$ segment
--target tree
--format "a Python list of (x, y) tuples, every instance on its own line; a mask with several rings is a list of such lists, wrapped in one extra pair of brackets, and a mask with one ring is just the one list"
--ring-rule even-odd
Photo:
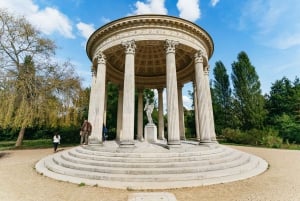
[(300, 104), (300, 87), (299, 80), (297, 77), (294, 82), (290, 81), (288, 78), (284, 77), (280, 80), (277, 80), (272, 84), (270, 94), (267, 96), (266, 107), (268, 111), (268, 123), (272, 126), (278, 129), (279, 133), (284, 140), (288, 140), (291, 142), (300, 142), (300, 134), (299, 136), (300, 128), (299, 124)]
[(221, 61), (219, 61), (215, 63), (215, 67), (213, 70), (214, 77), (212, 90), (213, 102), (214, 115), (216, 124), (217, 133), (220, 133), (221, 130), (228, 127), (231, 127), (232, 123), (231, 122), (232, 118), (230, 117), (232, 116), (231, 111), (232, 103), (231, 90), (230, 86), (229, 77), (226, 71), (226, 69), (224, 65)]
[(5, 128), (9, 127), (19, 129), (19, 134), (16, 142), (16, 146), (20, 146), (22, 142), (26, 128), (41, 125), (57, 125), (63, 123), (71, 124), (71, 116), (75, 116), (71, 109), (81, 89), (79, 77), (75, 75), (72, 65), (68, 62), (61, 64), (56, 63), (51, 60), (54, 55), (56, 46), (54, 42), (41, 36), (40, 32), (38, 31), (22, 17), (14, 17), (7, 12), (0, 9), (0, 67), (3, 78), (0, 86), (5, 86), (1, 88), (1, 103), (2, 115), (0, 115), (0, 127)]
[(239, 116), (240, 121), (241, 119), (241, 127), (246, 130), (255, 128), (259, 129), (263, 128), (263, 125), (266, 114), (266, 110), (264, 108), (264, 99), (261, 94), (260, 83), (259, 78), (255, 70), (255, 68), (251, 63), (246, 53), (242, 51), (238, 54), (237, 61), (232, 63), (232, 73), (231, 77), (233, 82), (235, 103), (235, 111)]
[(292, 83), (288, 78), (284, 77), (280, 80), (277, 80), (273, 83), (271, 87), (270, 94), (267, 98), (266, 107), (267, 108), (269, 112), (268, 116), (271, 118), (275, 116), (279, 116), (285, 113), (286, 114), (291, 115), (293, 112), (293, 106), (294, 102), (293, 98), (294, 91)]

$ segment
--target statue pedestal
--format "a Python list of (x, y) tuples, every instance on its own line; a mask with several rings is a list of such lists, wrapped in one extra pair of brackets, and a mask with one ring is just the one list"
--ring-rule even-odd
[(145, 138), (146, 141), (151, 142), (157, 142), (157, 128), (155, 124), (151, 124), (149, 123), (145, 126), (144, 130)]

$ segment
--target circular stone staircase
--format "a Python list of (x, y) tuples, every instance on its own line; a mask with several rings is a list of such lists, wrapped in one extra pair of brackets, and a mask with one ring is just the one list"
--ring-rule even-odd
[(118, 144), (114, 141), (107, 141), (102, 145), (85, 145), (58, 152), (42, 159), (36, 164), (36, 169), (39, 173), (54, 179), (80, 184), (92, 185), (112, 188), (143, 189), (163, 189), (198, 186), (230, 182), (248, 178), (259, 174), (263, 172), (267, 169), (268, 165), (266, 161), (256, 156), (227, 147), (216, 143), (208, 144), (202, 144), (192, 141), (183, 141), (179, 147), (175, 148), (169, 148), (164, 141), (159, 141), (155, 144), (145, 142), (135, 141), (135, 146), (131, 148), (120, 148)]

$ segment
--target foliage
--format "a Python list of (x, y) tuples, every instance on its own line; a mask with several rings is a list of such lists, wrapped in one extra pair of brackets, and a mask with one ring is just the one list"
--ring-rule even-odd
[(245, 144), (259, 146), (264, 146), (274, 148), (280, 148), (282, 144), (282, 138), (279, 137), (277, 131), (273, 129), (267, 129), (261, 130), (253, 129), (245, 131), (240, 131), (242, 130), (236, 129), (227, 128), (222, 130), (222, 135), (225, 139), (225, 141), (230, 143)]
[(300, 120), (299, 116), (300, 112), (300, 83), (297, 77), (294, 82), (290, 81), (288, 78), (284, 77), (281, 79), (276, 81), (272, 84), (270, 94), (266, 96), (266, 107), (269, 112), (268, 114), (267, 123), (274, 126), (279, 132), (279, 134), (283, 139), (285, 141), (300, 143)]
[(216, 62), (215, 67), (213, 70), (214, 75), (213, 86), (211, 90), (212, 92), (213, 107), (215, 120), (215, 127), (218, 134), (221, 130), (227, 127), (231, 127), (232, 125), (232, 103), (231, 90), (230, 86), (229, 77), (226, 71), (226, 69), (224, 65), (221, 61), (217, 61), (219, 62)]
[(264, 108), (264, 100), (261, 94), (260, 83), (259, 78), (255, 70), (255, 68), (251, 63), (246, 53), (242, 51), (238, 54), (237, 61), (232, 63), (232, 75), (231, 75), (234, 88), (234, 95), (236, 103), (235, 106), (235, 112), (239, 115), (239, 119), (241, 119), (241, 128), (245, 129), (245, 130), (254, 128), (261, 129), (263, 128), (263, 123), (265, 118), (266, 112)]
[(185, 134), (187, 139), (192, 138), (196, 138), (196, 130), (195, 119), (195, 115), (194, 110), (189, 110), (185, 109), (184, 111), (185, 123), (184, 121), (185, 129)]
[(1, 112), (0, 117), (0, 128), (11, 128), (15, 130), (19, 130), (18, 138), (16, 142), (16, 146), (21, 146), (26, 129), (41, 126), (67, 126), (78, 123), (81, 115), (77, 111), (76, 103), (81, 89), (80, 81), (73, 68), (72, 64), (68, 62), (61, 64), (52, 61), (56, 47), (54, 42), (44, 37), (30, 24), (22, 17), (15, 17), (3, 10), (0, 10), (0, 62), (1, 72), (4, 79), (0, 79), (0, 108)]

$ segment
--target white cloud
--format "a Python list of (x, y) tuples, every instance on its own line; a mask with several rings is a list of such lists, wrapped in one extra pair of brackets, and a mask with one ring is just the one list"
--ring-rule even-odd
[(183, 95), (183, 105), (186, 109), (191, 110), (192, 108), (193, 101), (189, 96)]
[(211, 0), (211, 4), (214, 8), (219, 2), (219, 0)]
[(140, 2), (142, 1), (137, 1), (135, 4), (136, 9), (133, 12), (133, 14), (137, 15), (142, 14), (167, 14), (167, 10), (164, 6), (164, 4), (165, 0), (147, 0), (146, 3)]
[(180, 17), (194, 22), (195, 21), (199, 19), (200, 19), (201, 15), (199, 4), (199, 0), (178, 0), (177, 7), (180, 13), (179, 15)]
[(88, 39), (90, 36), (95, 30), (95, 29), (93, 24), (87, 24), (82, 22), (78, 22), (76, 26), (77, 28), (80, 32), (82, 36), (86, 39)]
[(106, 24), (110, 22), (111, 20), (108, 18), (102, 17), (101, 20), (104, 24)]
[(0, 0), (0, 8), (6, 8), (9, 12), (14, 12), (27, 18), (29, 22), (33, 25), (43, 33), (49, 35), (57, 32), (67, 38), (75, 38), (72, 32), (72, 26), (70, 21), (67, 16), (66, 16), (58, 10), (54, 8), (48, 7), (44, 9), (40, 9), (38, 5), (34, 4), (33, 0), (12, 0), (6, 1)]
[(299, 16), (300, 4), (294, 2), (294, 0), (279, 1), (275, 0), (271, 0), (267, 1), (263, 0), (248, 0), (248, 1), (241, 10), (243, 12), (241, 16), (239, 26), (240, 30), (245, 31), (254, 31), (253, 37), (261, 44), (275, 48), (282, 49), (287, 49), (296, 46), (300, 46), (300, 25)]

